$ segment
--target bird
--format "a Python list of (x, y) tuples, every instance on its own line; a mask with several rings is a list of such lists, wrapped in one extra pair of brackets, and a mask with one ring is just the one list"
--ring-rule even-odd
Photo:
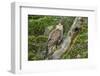
[(57, 49), (57, 47), (63, 40), (63, 25), (60, 23), (58, 23), (54, 29), (49, 33), (47, 44), (47, 49), (46, 56), (50, 55), (54, 52), (53, 48), (55, 45)]

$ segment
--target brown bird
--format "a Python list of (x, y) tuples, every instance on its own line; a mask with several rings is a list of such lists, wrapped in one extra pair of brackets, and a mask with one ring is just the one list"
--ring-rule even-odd
[(50, 33), (48, 38), (47, 49), (47, 55), (49, 55), (53, 53), (53, 48), (55, 45), (57, 49), (57, 45), (59, 45), (63, 39), (63, 26), (60, 22), (57, 26), (56, 24), (55, 30), (54, 28)]

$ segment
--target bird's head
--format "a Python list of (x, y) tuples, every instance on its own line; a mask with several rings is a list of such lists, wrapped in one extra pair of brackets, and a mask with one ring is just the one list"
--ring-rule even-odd
[(56, 24), (56, 29), (62, 30), (63, 28), (63, 26), (60, 22), (57, 26)]

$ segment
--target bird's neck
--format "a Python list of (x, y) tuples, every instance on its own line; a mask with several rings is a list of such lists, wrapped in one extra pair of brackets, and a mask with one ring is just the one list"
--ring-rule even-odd
[(62, 30), (63, 28), (63, 26), (57, 26), (56, 29)]

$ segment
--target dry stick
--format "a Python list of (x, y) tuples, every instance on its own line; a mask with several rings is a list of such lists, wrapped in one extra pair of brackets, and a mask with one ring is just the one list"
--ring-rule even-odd
[(74, 43), (77, 36), (82, 28), (83, 18), (81, 17), (76, 17), (67, 35), (67, 36), (63, 41), (61, 45), (61, 48), (56, 50), (51, 56), (50, 59), (60, 59), (62, 55), (66, 52), (72, 47), (73, 43), (73, 41)]

